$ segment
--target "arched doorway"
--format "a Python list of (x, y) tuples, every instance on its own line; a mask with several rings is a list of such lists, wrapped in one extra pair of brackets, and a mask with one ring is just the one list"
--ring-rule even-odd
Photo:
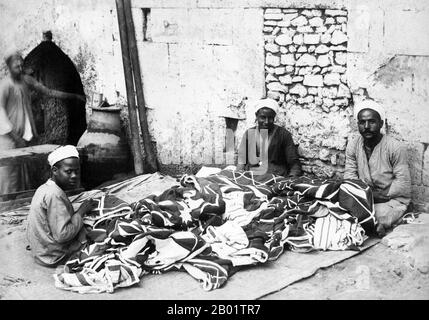
[[(86, 129), (87, 125), (86, 116), (85, 103), (76, 99), (60, 99), (44, 97), (36, 93), (32, 95), (32, 106), (37, 128), (39, 135), (34, 144), (69, 144), (76, 145), (79, 139)], [(83, 95), (85, 95), (80, 76), (74, 64), (71, 60), (52, 40), (52, 33), (50, 31), (43, 33), (43, 41), (27, 55), (24, 61), (24, 68), (26, 73), (31, 75), (46, 86), (52, 89)]]

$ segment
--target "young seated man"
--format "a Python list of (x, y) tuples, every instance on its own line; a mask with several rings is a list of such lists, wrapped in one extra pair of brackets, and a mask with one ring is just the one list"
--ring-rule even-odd
[(348, 143), (346, 150), (345, 179), (361, 179), (372, 188), (375, 206), (375, 214), (378, 222), (377, 231), (381, 237), (385, 234), (385, 229), (389, 228), (402, 217), (406, 210), (411, 198), (411, 186), (410, 173), (407, 158), (407, 151), (404, 145), (395, 139), (381, 132), (385, 118), (384, 111), (380, 105), (374, 101), (370, 100), (365, 100), (355, 106), (355, 116), (357, 120), (360, 136)]
[(48, 161), (51, 167), (51, 178), (44, 184), (38, 188), (32, 200), (30, 211), (28, 218), (27, 236), (35, 261), (43, 266), (54, 267), (64, 262), (73, 253), (79, 250), (85, 242), (85, 230), (83, 227), (83, 216), (97, 206), (94, 200), (86, 200), (75, 213), (72, 205), (65, 192), (67, 190), (74, 189), (79, 186), (80, 178), (80, 170), (79, 155), (77, 149), (73, 146), (63, 146), (53, 151), (48, 157)]
[(270, 173), (287, 177), (296, 177), (301, 175), (301, 167), (296, 149), (291, 133), (284, 128), (274, 124), (275, 117), (278, 111), (278, 102), (272, 99), (266, 98), (258, 101), (255, 106), (256, 126), (249, 129), (244, 133), (239, 149), (237, 170), (250, 170), (260, 174)]

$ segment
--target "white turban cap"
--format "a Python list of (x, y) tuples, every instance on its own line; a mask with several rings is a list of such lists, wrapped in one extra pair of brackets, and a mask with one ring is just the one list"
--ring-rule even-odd
[(75, 146), (69, 145), (66, 146), (62, 146), (56, 149), (51, 153), (49, 154), (48, 159), (49, 164), (52, 168), (56, 163), (65, 159), (74, 157), (79, 159), (79, 155), (78, 151)]
[(261, 99), (256, 102), (254, 106), (254, 109), (255, 113), (262, 108), (268, 108), (272, 110), (277, 114), (278, 113), (279, 105), (277, 101), (273, 99), (269, 98), (264, 98), (266, 99)]
[(383, 121), (386, 119), (385, 111), (383, 107), (378, 103), (372, 100), (364, 100), (362, 101), (357, 103), (354, 108), (354, 116), (356, 120), (358, 119), (358, 115), (361, 110), (366, 109), (370, 109), (377, 112), (380, 116)]

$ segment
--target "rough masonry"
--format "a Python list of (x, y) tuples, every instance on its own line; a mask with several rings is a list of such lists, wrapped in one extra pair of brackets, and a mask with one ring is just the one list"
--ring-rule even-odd
[[(347, 62), (347, 10), (291, 9), (267, 8), (264, 13), (265, 73), (267, 96), (281, 101), (286, 117), (278, 116), (286, 121), (286, 127), (293, 132), (295, 143), (299, 143), (299, 153), (302, 158), (303, 169), (306, 173), (325, 178), (331, 178), (335, 176), (341, 176), (344, 166), (344, 153), (348, 131), (348, 115), (347, 110), (350, 105), (351, 94), (347, 84), (346, 70)], [(343, 126), (336, 130), (338, 124)]]

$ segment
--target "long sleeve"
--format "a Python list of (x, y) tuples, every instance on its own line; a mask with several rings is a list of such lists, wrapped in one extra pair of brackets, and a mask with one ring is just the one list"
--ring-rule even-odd
[(83, 225), (82, 217), (78, 214), (74, 214), (73, 209), (71, 205), (68, 206), (63, 198), (59, 195), (54, 194), (46, 199), (47, 214), (49, 226), (52, 233), (54, 240), (61, 244), (69, 241), (73, 239), (79, 232)]
[(391, 185), (388, 192), (388, 196), (391, 198), (401, 197), (410, 198), (411, 196), (411, 184), (410, 171), (409, 171), (407, 151), (404, 145), (398, 145), (394, 151), (392, 152), (390, 161), (393, 167), (393, 173), (394, 177)]
[(70, 93), (68, 93), (48, 88), (29, 75), (25, 75), (25, 82), (33, 89), (47, 96), (55, 98), (64, 99), (68, 99), (73, 98), (77, 95)]
[(294, 143), (292, 136), (289, 132), (286, 132), (285, 142), (285, 146), (286, 164), (288, 169), (289, 167), (289, 171), (288, 175), (291, 176), (299, 176), (302, 174), (301, 167), (300, 163), (295, 144)]
[(8, 88), (7, 86), (3, 81), (0, 85), (0, 135), (4, 135), (7, 134), (13, 130), (13, 126), (7, 115), (6, 109), (8, 97)]
[(345, 154), (346, 159), (345, 162), (345, 166), (344, 179), (359, 179), (358, 172), (358, 166), (356, 156), (356, 142), (354, 141), (350, 141), (348, 142)]

